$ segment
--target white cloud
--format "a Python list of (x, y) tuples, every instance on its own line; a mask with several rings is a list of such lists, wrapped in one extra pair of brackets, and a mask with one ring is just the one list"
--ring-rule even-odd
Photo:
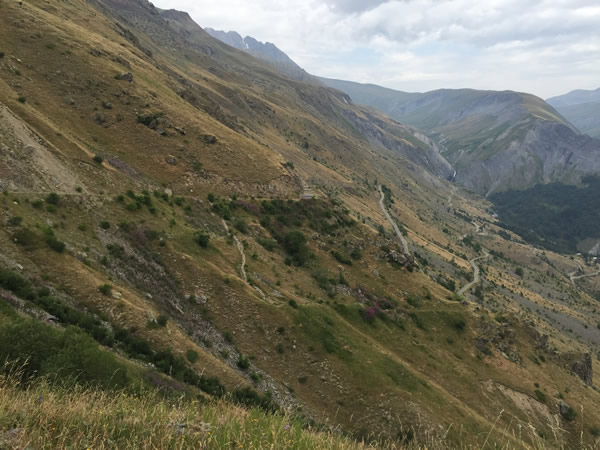
[(234, 31), (274, 43), (310, 72), (319, 75), (383, 84), (397, 89), (421, 91), (445, 87), (465, 87), (527, 91), (545, 97), (576, 88), (596, 88), (600, 83), (600, 25), (600, 7), (595, 0), (465, 0), (255, 0), (251, 2), (244, 0), (155, 0), (157, 7), (187, 10), (200, 26)]

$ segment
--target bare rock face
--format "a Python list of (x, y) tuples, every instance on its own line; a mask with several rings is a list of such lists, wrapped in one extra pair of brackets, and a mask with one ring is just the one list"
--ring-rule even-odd
[(593, 375), (592, 358), (590, 353), (566, 353), (558, 355), (558, 359), (561, 364), (562, 365), (576, 375), (589, 386), (592, 386), (593, 382)]
[(581, 378), (588, 386), (592, 386), (593, 382), (593, 370), (591, 354), (586, 352), (580, 360), (576, 360), (571, 363), (571, 371)]

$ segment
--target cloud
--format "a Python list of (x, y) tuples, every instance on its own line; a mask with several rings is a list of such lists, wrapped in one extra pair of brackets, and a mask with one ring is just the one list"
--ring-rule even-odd
[(595, 0), (485, 0), (303, 0), (220, 0), (155, 0), (158, 7), (186, 10), (202, 26), (235, 31), (265, 41), (273, 42), (309, 72), (319, 75), (383, 84), (396, 89), (421, 91), (445, 87), (465, 87), (529, 91), (542, 96), (555, 95), (574, 88), (596, 88), (600, 78), (600, 60), (597, 56), (600, 45), (600, 7)]

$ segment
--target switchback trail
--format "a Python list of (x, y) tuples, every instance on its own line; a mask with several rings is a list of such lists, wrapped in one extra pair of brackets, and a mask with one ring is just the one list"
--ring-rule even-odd
[(385, 196), (382, 189), (382, 187), (380, 184), (379, 190), (381, 197), (379, 201), (379, 205), (386, 218), (391, 225), (402, 244), (403, 249), (403, 253), (409, 257), (410, 253), (407, 242), (396, 223), (392, 218), (385, 206), (384, 202)]
[(486, 252), (483, 256), (481, 256), (471, 259), (469, 262), (473, 269), (473, 280), (459, 290), (457, 294), (462, 295), (472, 287), (476, 284), (480, 282), (480, 268), (475, 262), (479, 260), (489, 258), (490, 254)]

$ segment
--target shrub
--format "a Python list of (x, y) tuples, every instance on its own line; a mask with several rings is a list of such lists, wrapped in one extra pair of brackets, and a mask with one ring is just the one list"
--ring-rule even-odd
[(110, 295), (112, 292), (112, 286), (108, 284), (104, 284), (98, 287), (99, 292), (106, 296)]
[(546, 403), (547, 398), (545, 394), (545, 393), (538, 389), (534, 389), (536, 390), (534, 391), (537, 398), (541, 403)]
[(243, 218), (238, 218), (233, 226), (239, 231), (244, 234), (247, 234), (248, 232), (248, 226), (246, 222)]
[(343, 264), (352, 266), (352, 259), (347, 256), (339, 252), (332, 250), (331, 252), (337, 261)]
[(268, 251), (272, 251), (278, 246), (277, 241), (276, 241), (272, 239), (258, 238), (257, 241), (260, 245)]
[(58, 204), (60, 200), (60, 196), (56, 193), (52, 192), (53, 193), (48, 194), (45, 199), (46, 203), (54, 205), (58, 205)]
[(257, 407), (268, 412), (277, 412), (277, 407), (272, 400), (272, 394), (270, 391), (263, 395), (261, 395), (253, 389), (249, 387), (243, 387), (245, 388), (237, 389), (231, 393), (233, 401), (241, 405), (252, 408), (256, 408)]
[(286, 234), (283, 239), (283, 245), (285, 249), (292, 258), (294, 262), (298, 265), (303, 265), (307, 262), (309, 255), (309, 250), (306, 243), (306, 238), (301, 231), (293, 231)]
[(46, 244), (53, 250), (59, 253), (61, 253), (65, 251), (66, 245), (65, 243), (57, 239), (51, 229), (47, 229), (45, 233), (46, 234), (45, 239)]
[(210, 203), (213, 203), (215, 200), (215, 195), (212, 193), (208, 193), (207, 198)]
[(12, 216), (8, 221), (8, 225), (13, 226), (19, 226), (22, 222), (22, 217), (18, 216)]
[(566, 412), (563, 414), (562, 415), (566, 421), (571, 422), (576, 419), (577, 414), (575, 410), (571, 407), (570, 406), (566, 406)]
[(69, 327), (64, 330), (26, 319), (13, 323), (7, 323), (0, 325), (0, 360), (19, 360), (22, 367), (24, 380), (34, 376), (49, 376), (49, 381), (58, 381), (62, 384), (66, 383), (93, 384), (108, 388), (124, 388), (129, 383), (129, 379), (126, 368), (109, 352), (100, 350), (96, 342), (83, 331), (74, 327)]
[(296, 301), (297, 300), (291, 299), (288, 302), (289, 306), (290, 306), (295, 309), (299, 308), (298, 307), (298, 305)]
[(110, 223), (107, 221), (103, 221), (100, 223), (100, 227), (105, 230), (110, 228)]
[(2, 59), (5, 55), (5, 53), (4, 52), (0, 52), (0, 59)]
[(245, 370), (249, 368), (250, 364), (248, 358), (244, 357), (240, 355), (236, 363), (239, 368), (243, 370)]
[(360, 248), (356, 247), (352, 250), (352, 251), (350, 255), (352, 259), (356, 260), (360, 260), (362, 257), (362, 252)]
[(187, 360), (193, 364), (194, 363), (198, 360), (199, 356), (197, 352), (191, 349), (190, 349), (186, 351), (186, 356)]
[(223, 334), (223, 337), (226, 342), (231, 344), (232, 342), (233, 344), (233, 336), (231, 332), (227, 331), (226, 330)]
[(100, 155), (96, 155), (93, 157), (93, 161), (98, 164), (102, 164), (103, 160), (103, 159)]
[(33, 250), (39, 247), (41, 243), (41, 239), (36, 233), (31, 230), (27, 228), (23, 228), (13, 234), (12, 237), (13, 241), (29, 250)]
[(182, 197), (179, 196), (174, 198), (174, 201), (177, 206), (181, 206), (183, 205), (185, 201), (183, 197)]
[(168, 321), (168, 317), (162, 314), (160, 314), (156, 320), (157, 324), (162, 327), (165, 327)]
[(207, 248), (209, 243), (210, 237), (208, 234), (205, 234), (201, 232), (197, 232), (194, 238), (194, 240), (199, 246), (203, 248)]
[(24, 96), (20, 96), (16, 99), (21, 103), (26, 103), (26, 97)]

